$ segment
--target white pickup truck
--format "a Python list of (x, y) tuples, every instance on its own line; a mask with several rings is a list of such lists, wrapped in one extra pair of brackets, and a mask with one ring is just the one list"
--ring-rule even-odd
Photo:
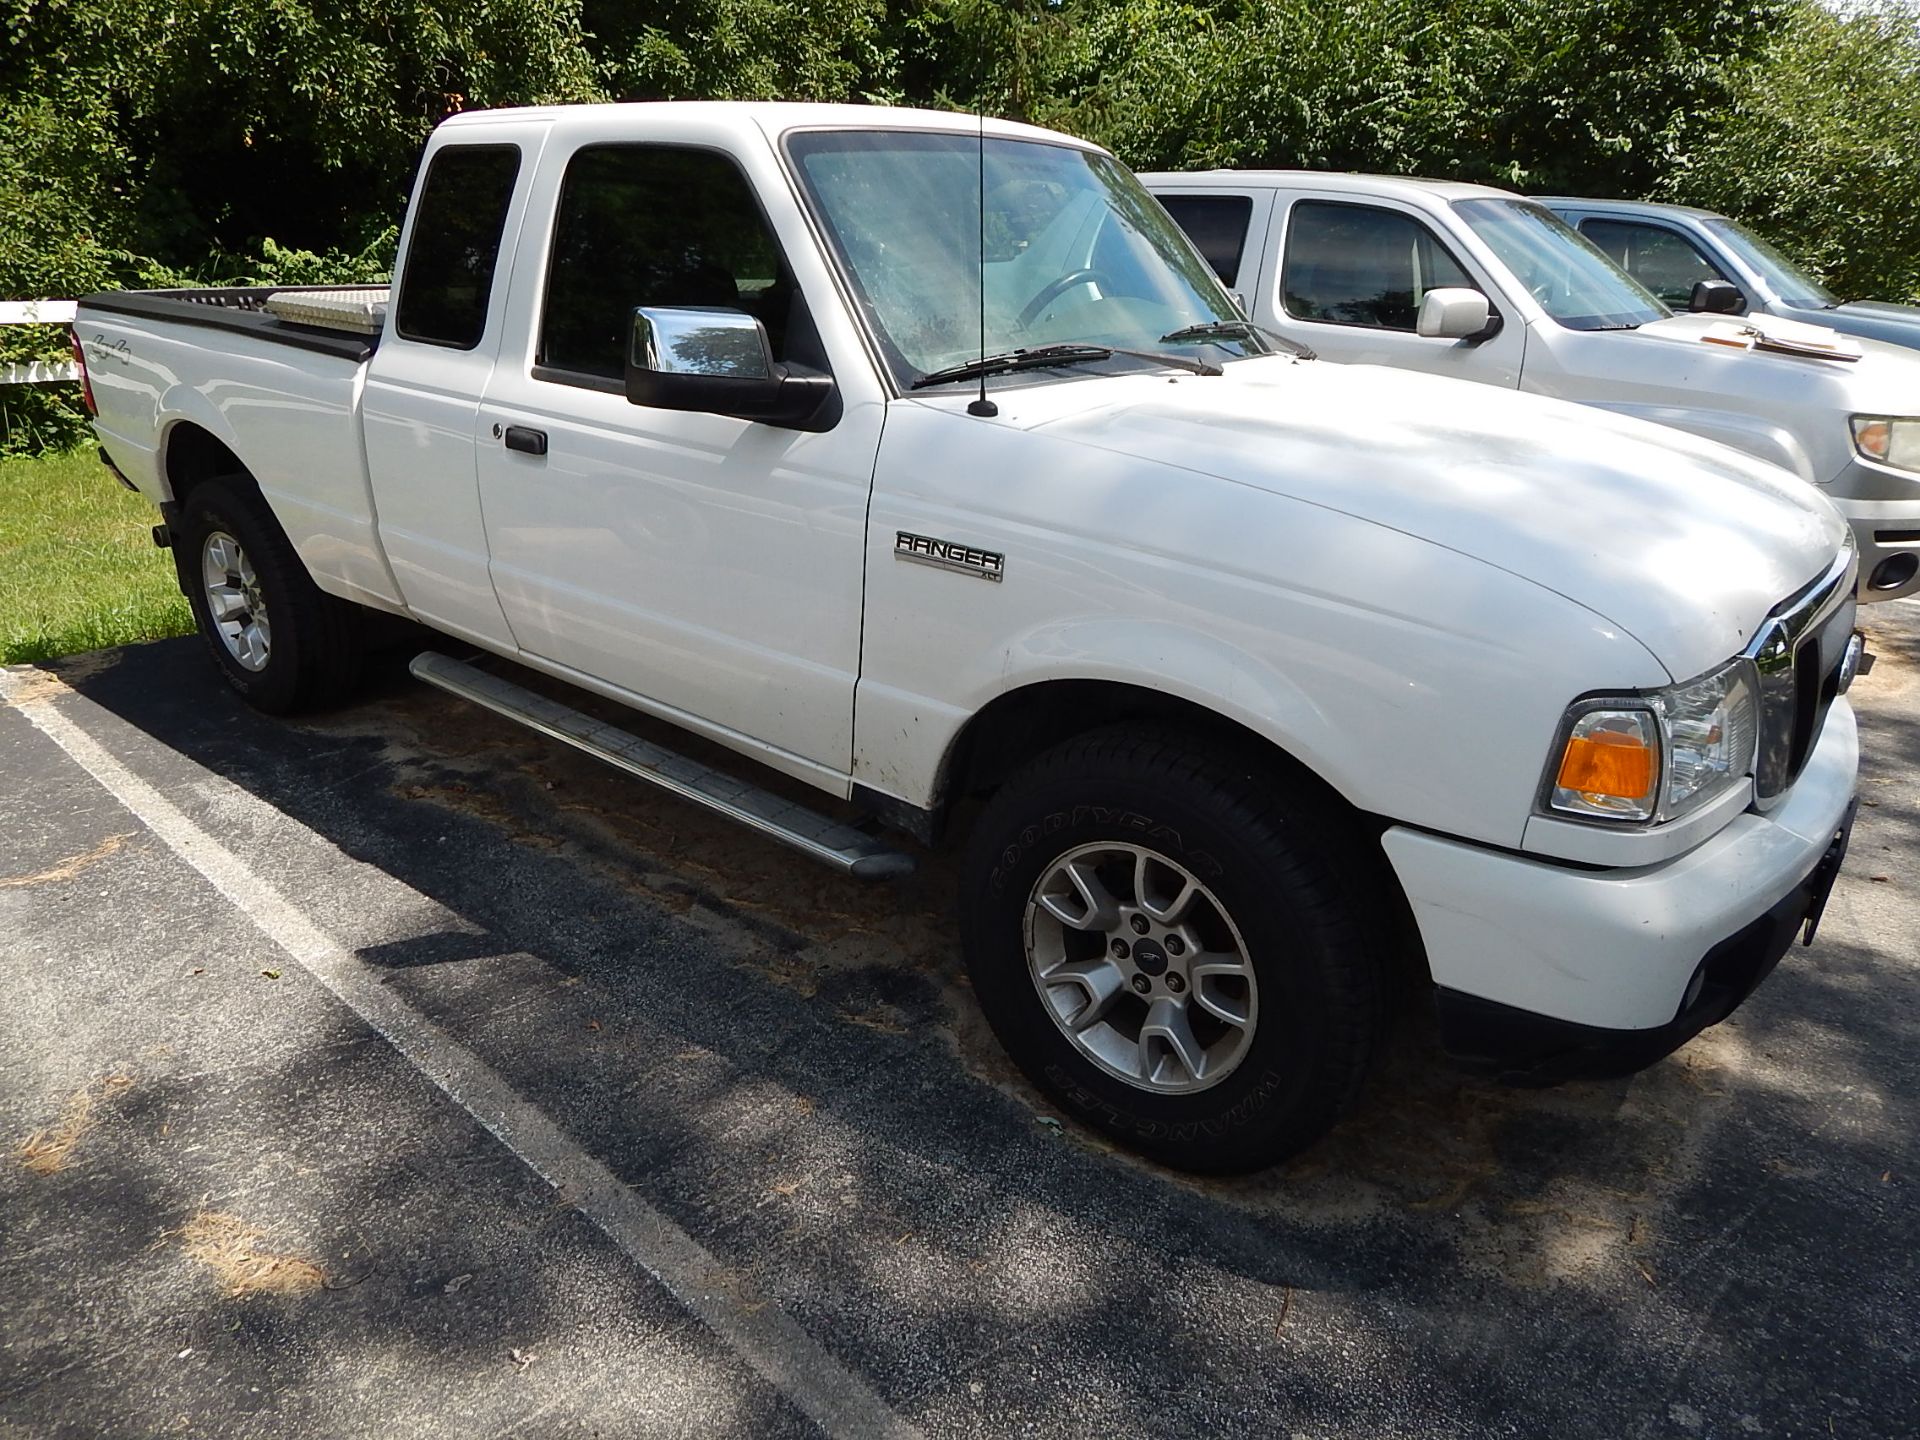
[[(1212, 171), (1140, 177), (1196, 240), (1255, 321), (1334, 360), (1405, 367), (1572, 400), (1662, 423), (1739, 448), (1816, 484), (1849, 518), (1862, 559), (1860, 600), (1872, 603), (1920, 592), (1920, 353), (1777, 316), (1674, 312), (1543, 205), (1484, 186), (1380, 176), (1296, 171)], [(1721, 285), (1702, 304), (1730, 311), (1740, 306), (1739, 292)]]
[[(447, 121), (427, 145), (391, 295), (264, 291), (101, 294), (82, 302), (76, 326), (106, 457), (153, 502), (214, 661), (242, 696), (273, 712), (340, 700), (352, 686), (369, 611), (389, 612), (695, 732), (929, 843), (967, 816), (959, 923), (974, 992), (1011, 1054), (1066, 1111), (1174, 1165), (1257, 1167), (1312, 1141), (1353, 1099), (1408, 975), (1433, 996), (1449, 1048), (1514, 1080), (1622, 1072), (1652, 1062), (1736, 1006), (1819, 915), (1853, 815), (1856, 556), (1840, 514), (1810, 486), (1729, 450), (1621, 416), (1417, 374), (1312, 363), (1254, 331), (1167, 215), (1106, 152), (1047, 131), (950, 115), (861, 107), (671, 104), (484, 112)], [(857, 875), (889, 875), (911, 862), (878, 828), (829, 818), (638, 739), (487, 669), (424, 653), (414, 672)]]

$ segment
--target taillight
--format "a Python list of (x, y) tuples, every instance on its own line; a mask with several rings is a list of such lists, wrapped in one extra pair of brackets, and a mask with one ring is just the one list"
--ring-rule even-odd
[(78, 372), (78, 377), (81, 385), (84, 408), (89, 416), (97, 416), (98, 410), (90, 382), (83, 348), (77, 333), (70, 332), (70, 343), (73, 360)]

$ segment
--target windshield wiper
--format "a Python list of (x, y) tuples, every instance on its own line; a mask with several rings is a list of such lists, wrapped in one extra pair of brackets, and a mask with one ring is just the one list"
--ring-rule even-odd
[(995, 354), (930, 372), (911, 382), (910, 388), (914, 389), (1018, 371), (1099, 361), (1122, 355), (1202, 375), (1217, 375), (1224, 373), (1216, 366), (1183, 357), (1113, 346), (1082, 343), (1061, 343), (1021, 349)]
[(1317, 359), (1317, 353), (1309, 347), (1247, 320), (1237, 319), (1218, 319), (1193, 324), (1177, 329), (1159, 337), (1161, 343), (1175, 343), (1204, 340), (1257, 338), (1301, 359)]
[(1108, 347), (1085, 344), (1052, 344), (989, 355), (927, 373), (912, 382), (910, 388), (918, 389), (951, 382), (1029, 369), (1090, 362), (1110, 358), (1114, 352)]

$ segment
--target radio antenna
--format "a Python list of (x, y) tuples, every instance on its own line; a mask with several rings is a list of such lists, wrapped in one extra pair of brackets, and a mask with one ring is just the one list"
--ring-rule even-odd
[[(977, 107), (978, 136), (979, 244), (979, 356), (983, 364), (986, 357), (985, 242), (985, 172), (984, 159), (985, 129), (984, 110)], [(997, 416), (999, 407), (987, 396), (986, 375), (983, 369), (979, 377), (979, 395), (966, 407), (969, 415), (986, 418)]]

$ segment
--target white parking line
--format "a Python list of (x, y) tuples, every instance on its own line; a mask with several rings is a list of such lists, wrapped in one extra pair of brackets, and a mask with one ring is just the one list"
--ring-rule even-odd
[[(916, 1438), (918, 1433), (778, 1307), (742, 1294), (739, 1278), (675, 1223), (639, 1197), (473, 1053), (450, 1038), (389, 990), (351, 952), (321, 930), (274, 886), (109, 753), (56, 703), (90, 705), (44, 671), (0, 670), (0, 694), (68, 755), (176, 855), (192, 867), (261, 931), (591, 1221), (799, 1409), (831, 1436)], [(231, 804), (262, 804), (228, 780), (195, 766), (196, 792)], [(371, 870), (386, 884), (412, 889), (386, 873), (340, 854), (339, 865)]]

